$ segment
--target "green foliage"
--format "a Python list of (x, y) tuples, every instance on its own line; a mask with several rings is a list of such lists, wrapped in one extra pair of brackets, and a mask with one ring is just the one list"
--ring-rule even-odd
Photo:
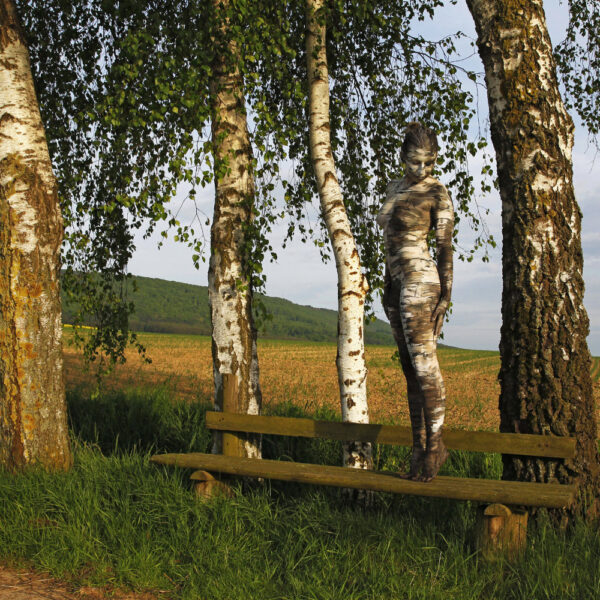
[[(142, 277), (133, 277), (126, 282), (130, 289), (123, 292), (136, 308), (129, 320), (129, 326), (133, 332), (144, 332), (211, 335), (207, 287)], [(299, 305), (284, 299), (257, 295), (254, 308), (256, 312), (258, 305), (262, 305), (271, 318), (265, 320), (258, 334), (262, 337), (330, 342), (335, 342), (337, 338), (337, 312), (332, 310)], [(369, 344), (395, 344), (388, 324), (378, 319), (365, 325), (365, 341)], [(64, 301), (63, 306), (63, 322), (72, 324), (81, 312), (72, 301)], [(95, 326), (95, 321), (91, 318), (85, 325)], [(87, 328), (82, 335), (89, 334)]]
[[(67, 2), (63, 0), (18, 0), (28, 38), (34, 75), (54, 167), (58, 177), (66, 230), (63, 254), (65, 293), (82, 309), (75, 323), (85, 323), (92, 315), (99, 329), (87, 339), (87, 356), (108, 355), (112, 361), (122, 360), (126, 342), (136, 341), (128, 326), (133, 307), (125, 284), (135, 231), (151, 232), (160, 224), (173, 229), (175, 239), (189, 245), (194, 263), (204, 258), (205, 227), (211, 221), (196, 208), (196, 219), (188, 225), (179, 223), (178, 208), (170, 209), (176, 190), (188, 194), (182, 202), (194, 202), (198, 190), (227, 169), (227, 161), (215, 162), (208, 126), (219, 116), (212, 113), (217, 63), (243, 73), (255, 159), (252, 172), (258, 184), (256, 197), (249, 200), (254, 218), (245, 224), (245, 265), (253, 288), (264, 291), (263, 260), (277, 257), (268, 235), (276, 222), (287, 218), (288, 238), (298, 233), (304, 240), (313, 239), (327, 258), (329, 245), (323, 223), (312, 223), (305, 215), (316, 190), (308, 150), (304, 2), (300, 0), (232, 0), (217, 7), (209, 0), (146, 0), (142, 2)], [(474, 248), (493, 242), (479, 218), (467, 159), (485, 146), (484, 137), (469, 138), (467, 131), (474, 112), (472, 95), (462, 90), (454, 36), (432, 41), (411, 34), (411, 23), (431, 16), (442, 0), (403, 1), (336, 0), (327, 5), (328, 55), (331, 79), (331, 127), (333, 147), (347, 210), (370, 285), (369, 304), (382, 283), (383, 247), (375, 219), (388, 179), (399, 174), (399, 150), (406, 122), (417, 118), (439, 131), (444, 147), (438, 168), (447, 175), (459, 214), (481, 229)], [(277, 183), (284, 188), (284, 205), (276, 196)], [(291, 160), (291, 173), (279, 172)], [(476, 73), (466, 72), (468, 77), (478, 82)]]
[[(96, 370), (99, 378), (117, 362), (124, 363), (125, 359), (123, 352), (129, 342), (135, 344), (141, 354), (145, 355), (145, 348), (138, 340), (136, 333), (129, 326), (129, 315), (134, 311), (134, 304), (129, 299), (130, 291), (135, 292), (136, 281), (119, 273), (102, 273), (78, 271), (68, 268), (61, 272), (61, 287), (63, 318), (65, 313), (69, 314), (68, 322), (74, 326), (75, 341), (83, 350), (86, 363), (96, 363)], [(82, 326), (90, 326), (94, 328), (82, 330)]]
[(94, 335), (86, 337), (88, 359), (100, 353), (121, 361), (127, 341), (137, 341), (128, 329), (128, 318), (134, 308), (126, 296), (127, 264), (134, 250), (134, 233), (140, 229), (149, 235), (161, 221), (175, 230), (177, 238), (191, 246), (193, 255), (198, 256), (203, 237), (194, 230), (200, 221), (182, 226), (167, 205), (183, 184), (193, 202), (197, 188), (211, 182), (210, 142), (201, 139), (209, 122), (211, 67), (216, 45), (211, 41), (212, 2), (157, 0), (142, 2), (67, 2), (63, 0), (24, 0), (18, 3), (27, 34), (33, 72), (54, 169), (58, 179), (61, 204), (66, 226), (63, 256), (65, 296), (76, 299), (81, 310), (75, 322), (84, 322), (92, 315), (98, 328)]
[[(388, 179), (401, 175), (399, 155), (406, 123), (418, 119), (440, 132), (443, 148), (439, 161), (439, 172), (450, 175), (449, 188), (454, 195), (459, 217), (467, 218), (479, 232), (474, 248), (462, 253), (463, 258), (470, 258), (476, 249), (494, 241), (487, 233), (474, 198), (473, 177), (469, 174), (468, 159), (487, 145), (482, 135), (468, 136), (469, 125), (475, 114), (472, 94), (465, 92), (458, 76), (459, 71), (480, 84), (478, 76), (457, 66), (456, 34), (435, 42), (411, 34), (411, 24), (432, 15), (441, 1), (427, 0), (415, 3), (380, 0), (376, 2), (339, 0), (327, 4), (327, 51), (331, 90), (330, 123), (333, 150), (345, 204), (371, 290), (367, 300), (367, 309), (371, 308), (375, 292), (382, 287), (384, 257), (381, 233), (375, 222)], [(267, 150), (277, 161), (292, 160), (293, 177), (281, 177), (289, 220), (288, 239), (298, 233), (303, 240), (313, 238), (324, 259), (329, 257), (329, 242), (323, 220), (313, 225), (307, 217), (307, 207), (316, 193), (308, 142), (307, 89), (304, 2), (290, 0), (286, 2), (260, 3), (260, 14), (250, 21), (246, 53), (260, 57), (247, 66), (247, 98), (257, 115), (253, 138), (256, 149)], [(266, 230), (277, 215), (267, 211), (256, 222)], [(488, 191), (490, 168), (486, 162), (484, 191)], [(261, 49), (260, 53), (251, 52), (253, 46)]]
[(569, 23), (565, 40), (556, 46), (555, 51), (559, 73), (566, 92), (566, 108), (576, 110), (592, 138), (597, 146), (600, 129), (600, 4), (595, 0), (569, 0)]

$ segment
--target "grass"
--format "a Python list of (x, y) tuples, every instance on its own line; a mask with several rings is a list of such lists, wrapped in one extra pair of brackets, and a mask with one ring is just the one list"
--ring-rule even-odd
[(124, 452), (184, 452), (205, 451), (210, 443), (210, 435), (204, 426), (204, 415), (210, 404), (200, 402), (174, 402), (167, 388), (160, 387), (150, 391), (134, 388), (123, 391), (115, 391), (96, 396), (87, 394), (79, 390), (71, 390), (67, 392), (67, 402), (70, 428), (78, 442), (91, 443), (104, 454)]
[[(234, 499), (200, 502), (191, 495), (188, 471), (150, 465), (148, 459), (152, 452), (206, 450), (211, 442), (203, 423), (207, 403), (174, 401), (167, 389), (114, 391), (93, 399), (81, 391), (70, 391), (68, 401), (76, 464), (69, 473), (51, 474), (38, 471), (16, 477), (0, 471), (0, 551), (3, 558), (30, 565), (71, 581), (75, 585), (107, 585), (164, 592), (161, 597), (184, 599), (353, 599), (425, 599), (429, 600), (594, 598), (600, 595), (600, 538), (596, 530), (579, 523), (569, 532), (554, 531), (542, 514), (530, 531), (528, 551), (518, 563), (485, 564), (470, 545), (475, 510), (470, 503), (380, 494), (373, 509), (362, 511), (349, 506), (335, 489), (270, 482), (254, 486), (238, 484)], [(264, 440), (264, 454), (339, 465), (340, 450), (337, 442), (269, 437)], [(498, 455), (453, 453), (444, 470), (448, 474), (498, 477), (501, 469)], [(407, 459), (406, 450), (382, 446), (375, 452), (379, 468), (404, 468)], [(295, 403), (270, 405), (271, 414), (302, 416), (307, 412)], [(319, 418), (333, 418), (336, 414), (324, 405), (310, 415)]]

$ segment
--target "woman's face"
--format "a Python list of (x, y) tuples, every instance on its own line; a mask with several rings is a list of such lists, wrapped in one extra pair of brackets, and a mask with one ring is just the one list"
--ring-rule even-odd
[(408, 179), (414, 182), (419, 182), (430, 176), (433, 170), (437, 156), (437, 154), (421, 148), (414, 148), (406, 154), (403, 158), (405, 165), (405, 172)]

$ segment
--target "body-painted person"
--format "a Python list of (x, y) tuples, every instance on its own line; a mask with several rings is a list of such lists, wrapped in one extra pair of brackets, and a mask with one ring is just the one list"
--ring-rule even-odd
[[(448, 455), (441, 436), (445, 410), (445, 389), (436, 354), (436, 344), (451, 297), (452, 279), (452, 237), (454, 222), (453, 208), (446, 187), (431, 175), (439, 148), (435, 133), (419, 123), (409, 123), (401, 150), (401, 158), (405, 166), (404, 179), (389, 181), (386, 192), (386, 200), (377, 218), (378, 224), (383, 228), (386, 252), (386, 279), (383, 300), (384, 309), (391, 325), (398, 348), (402, 367), (407, 381), (407, 391), (413, 438), (413, 446), (409, 472), (404, 477), (425, 482), (434, 479)], [(428, 233), (435, 230), (437, 263), (431, 257), (427, 243)]]

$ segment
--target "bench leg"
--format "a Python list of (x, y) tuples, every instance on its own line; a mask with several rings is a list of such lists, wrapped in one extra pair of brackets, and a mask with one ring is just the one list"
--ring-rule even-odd
[(207, 471), (198, 470), (198, 471), (193, 472), (190, 478), (193, 482), (193, 488), (197, 497), (207, 499), (217, 496), (232, 497), (233, 495), (233, 490), (226, 484)]
[(479, 507), (477, 519), (475, 542), (476, 548), (481, 551), (484, 558), (489, 561), (494, 561), (504, 557), (510, 560), (518, 557), (524, 550), (526, 546), (526, 539), (528, 512), (512, 512), (507, 506), (500, 504), (493, 504), (486, 507)]

